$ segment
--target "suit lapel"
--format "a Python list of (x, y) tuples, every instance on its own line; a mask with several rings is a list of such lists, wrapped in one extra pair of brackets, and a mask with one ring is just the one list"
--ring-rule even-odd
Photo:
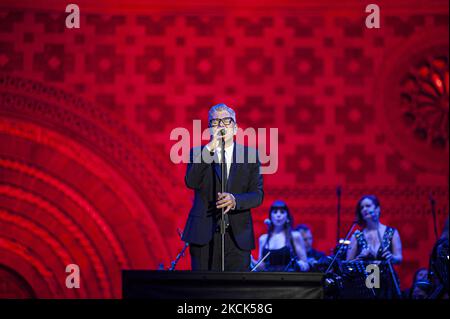
[(218, 156), (217, 151), (214, 155), (214, 157), (213, 166), (216, 174), (220, 182), (221, 182), (221, 165), (220, 165)]
[(235, 141), (233, 149), (232, 163), (231, 164), (229, 176), (228, 176), (226, 188), (227, 192), (230, 192), (231, 187), (236, 171), (236, 162), (237, 144)]
[(221, 180), (221, 168), (220, 163), (214, 163), (213, 166), (214, 164), (214, 169), (217, 176), (220, 182)]

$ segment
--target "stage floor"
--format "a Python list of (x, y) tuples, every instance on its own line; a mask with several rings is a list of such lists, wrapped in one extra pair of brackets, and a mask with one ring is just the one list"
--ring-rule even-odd
[(322, 286), (323, 274), (319, 273), (245, 272), (208, 272), (174, 271), (130, 270), (123, 270), (122, 275), (123, 299), (141, 298), (162, 299), (323, 299), (323, 290)]

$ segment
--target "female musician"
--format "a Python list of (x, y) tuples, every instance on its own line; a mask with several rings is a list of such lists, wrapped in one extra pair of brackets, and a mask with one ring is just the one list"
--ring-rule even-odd
[(272, 271), (308, 271), (309, 267), (306, 256), (303, 239), (300, 233), (292, 229), (293, 219), (286, 204), (283, 201), (277, 200), (272, 205), (269, 211), (268, 228), (268, 232), (260, 236), (259, 241), (259, 260), (269, 254), (259, 266), (257, 270)]
[(402, 262), (402, 246), (399, 232), (394, 228), (383, 224), (379, 221), (381, 209), (379, 199), (373, 195), (365, 195), (358, 201), (355, 212), (359, 225), (363, 228), (362, 231), (356, 231), (352, 236), (350, 245), (347, 254), (347, 261), (358, 260), (364, 260), (370, 263), (378, 265), (380, 270), (380, 288), (375, 290), (378, 298), (384, 298), (388, 299), (401, 297), (401, 293), (399, 290), (399, 285), (398, 278), (392, 265)]

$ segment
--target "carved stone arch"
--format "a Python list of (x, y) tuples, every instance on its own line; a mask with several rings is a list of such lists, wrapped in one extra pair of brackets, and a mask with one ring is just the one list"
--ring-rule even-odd
[[(3, 210), (14, 211), (25, 201), (36, 208), (29, 210), (29, 220), (47, 224), (49, 231), (62, 240), (66, 250), (74, 253), (72, 263), (78, 264), (83, 275), (83, 267), (88, 270), (86, 285), (95, 285), (88, 297), (121, 297), (120, 270), (130, 268), (156, 268), (159, 262), (168, 262), (174, 254), (169, 246), (171, 237), (176, 238), (177, 234), (163, 234), (161, 225), (171, 220), (182, 208), (174, 205), (167, 195), (167, 190), (178, 192), (183, 191), (173, 176), (171, 162), (157, 148), (143, 140), (100, 106), (91, 103), (62, 90), (39, 82), (0, 73), (0, 187), (0, 199), (5, 198)], [(61, 269), (62, 281), (66, 273)]]
[(18, 298), (22, 299), (31, 298), (36, 298), (36, 294), (30, 284), (26, 280), (26, 279), (14, 270), (9, 267), (0, 264), (0, 282), (2, 283), (0, 287), (0, 299), (11, 298)]

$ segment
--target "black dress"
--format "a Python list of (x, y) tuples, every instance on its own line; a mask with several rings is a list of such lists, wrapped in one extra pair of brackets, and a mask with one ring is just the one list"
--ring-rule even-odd
[(278, 249), (268, 249), (266, 246), (263, 250), (263, 257), (270, 251), (270, 255), (266, 258), (265, 263), (265, 267), (264, 271), (276, 272), (291, 271), (298, 271), (297, 263), (293, 259), (292, 250), (289, 246), (284, 246)]
[[(400, 286), (398, 276), (396, 273), (394, 268), (392, 266), (393, 274), (391, 273), (390, 268), (387, 261), (382, 256), (384, 248), (388, 250), (392, 253), (392, 240), (396, 230), (397, 229), (387, 226), (383, 236), (381, 244), (377, 252), (376, 256), (371, 255), (371, 254), (364, 259), (365, 264), (369, 264), (374, 261), (382, 261), (378, 266), (380, 270), (380, 288), (374, 289), (377, 298), (382, 299), (391, 299), (398, 298), (394, 281), (395, 280), (398, 286)], [(368, 244), (366, 239), (364, 233), (360, 231), (356, 231), (354, 234), (357, 242), (357, 255), (359, 255), (363, 249), (368, 248)]]

